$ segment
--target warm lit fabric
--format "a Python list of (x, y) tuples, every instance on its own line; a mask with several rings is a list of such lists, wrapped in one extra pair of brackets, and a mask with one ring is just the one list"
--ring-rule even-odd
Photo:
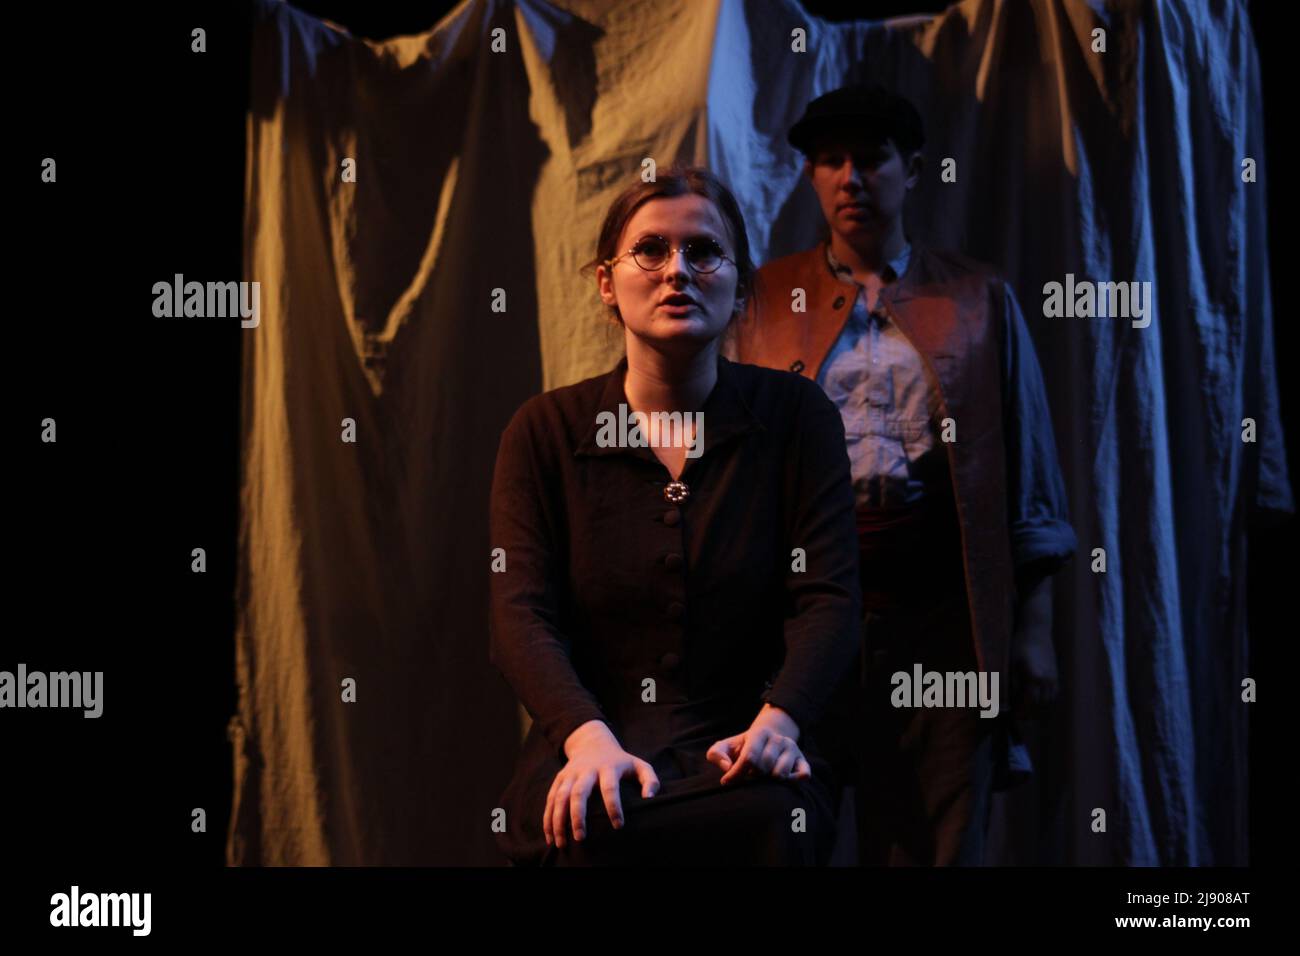
[[(661, 168), (678, 158), (711, 165), (739, 196), (759, 263), (813, 246), (823, 217), (785, 133), (815, 95), (860, 78), (884, 81), (913, 99), (927, 124), (926, 166), (908, 215), (908, 236), (989, 262), (1014, 290), (1041, 364), (1079, 553), (1056, 578), (1056, 610), (1066, 693), (1053, 745), (1064, 754), (1040, 775), (1059, 818), (1008, 817), (991, 858), (1103, 864), (1244, 864), (1247, 847), (1247, 714), (1236, 683), (1248, 650), (1244, 609), (1245, 521), (1253, 511), (1293, 509), (1277, 404), (1259, 68), (1243, 2), (964, 2), (935, 17), (832, 23), (808, 17), (794, 0), (666, 0), (651, 4), (469, 0), (425, 34), (374, 43), (355, 38), (284, 3), (258, 3), (251, 55), (244, 279), (261, 281), (261, 325), (244, 331), (241, 525), (236, 634), (239, 709), (231, 723), (236, 779), (230, 861), (277, 864), (409, 864), (498, 862), (489, 817), (517, 758), (520, 730), (514, 695), (487, 662), (488, 489), (502, 428), (530, 395), (607, 371), (622, 352), (622, 331), (607, 327), (592, 278), (582, 274), (607, 204), (653, 160)], [(1043, 285), (1067, 276), (1153, 282), (1157, 304), (1152, 324), (1043, 316)], [(1243, 156), (1260, 162), (1259, 183), (1239, 181)], [(1096, 806), (1110, 809), (1105, 835), (1085, 825)], [(340, 703), (340, 683), (357, 679), (358, 703)], [(1256, 421), (1258, 441), (1242, 442), (1242, 419)], [(1095, 28), (1109, 38), (1105, 55), (1091, 52)], [(340, 441), (344, 418), (355, 421), (358, 441)], [(355, 184), (339, 176), (347, 158), (358, 164)], [(794, 29), (806, 30), (806, 52), (791, 50)], [(1097, 548), (1107, 555), (1107, 573), (1092, 571)]]

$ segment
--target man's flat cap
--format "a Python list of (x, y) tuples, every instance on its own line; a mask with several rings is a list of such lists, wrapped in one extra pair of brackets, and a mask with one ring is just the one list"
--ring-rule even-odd
[(818, 139), (825, 134), (890, 138), (902, 153), (922, 148), (925, 142), (920, 114), (908, 100), (878, 85), (859, 84), (833, 90), (811, 101), (802, 117), (788, 132), (788, 142), (807, 156)]

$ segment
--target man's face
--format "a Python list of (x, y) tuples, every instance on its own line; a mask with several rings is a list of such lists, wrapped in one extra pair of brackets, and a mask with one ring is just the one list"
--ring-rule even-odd
[(922, 161), (918, 152), (905, 161), (891, 139), (881, 140), (866, 137), (823, 138), (817, 142), (805, 162), (804, 170), (817, 194), (824, 215), (832, 231), (846, 237), (867, 233), (883, 236), (901, 215), (906, 194), (918, 181)]
[(617, 248), (621, 253), (653, 237), (663, 237), (673, 250), (660, 268), (645, 272), (629, 255), (622, 258), (611, 268), (601, 265), (596, 271), (601, 297), (606, 304), (618, 308), (627, 332), (662, 348), (674, 345), (696, 348), (722, 334), (738, 305), (736, 294), (738, 276), (734, 262), (725, 259), (714, 272), (698, 273), (689, 266), (682, 248), (689, 240), (713, 240), (728, 257), (735, 258), (735, 249), (720, 213), (711, 201), (697, 194), (651, 199), (638, 208), (625, 225)]

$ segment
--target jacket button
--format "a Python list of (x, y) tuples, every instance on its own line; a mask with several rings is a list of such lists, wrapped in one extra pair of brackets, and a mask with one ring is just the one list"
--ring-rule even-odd
[(667, 569), (672, 570), (677, 570), (683, 565), (683, 559), (681, 555), (676, 553), (670, 553), (664, 556), (664, 563)]
[(796, 359), (790, 366), (790, 371), (797, 373), (802, 372), (806, 366), (804, 362), (800, 359)]
[(844, 305), (846, 300), (844, 296), (840, 295), (841, 296), (837, 296), (833, 303), (833, 308), (838, 309)]
[(667, 652), (660, 658), (660, 662), (663, 667), (670, 670), (678, 667), (681, 663), (681, 659), (679, 655), (673, 652)]
[(663, 516), (663, 523), (671, 527), (675, 526), (680, 522), (681, 514), (680, 509), (674, 508), (665, 512)]
[(671, 602), (667, 608), (667, 613), (670, 619), (674, 620), (678, 620), (683, 616), (685, 609), (684, 605), (679, 602)]

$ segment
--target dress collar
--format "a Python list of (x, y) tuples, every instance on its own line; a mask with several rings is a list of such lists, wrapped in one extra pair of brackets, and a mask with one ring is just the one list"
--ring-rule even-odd
[[(702, 407), (704, 448), (699, 457), (703, 457), (733, 437), (764, 429), (762, 422), (755, 416), (742, 395), (735, 364), (719, 354), (717, 358), (717, 381)], [(607, 411), (618, 421), (620, 404), (628, 404), (623, 382), (629, 362), (625, 354), (613, 369), (603, 377), (601, 396), (589, 427), (575, 451), (575, 456), (626, 453), (658, 462), (650, 447), (600, 446), (596, 440), (600, 427), (600, 414)]]

